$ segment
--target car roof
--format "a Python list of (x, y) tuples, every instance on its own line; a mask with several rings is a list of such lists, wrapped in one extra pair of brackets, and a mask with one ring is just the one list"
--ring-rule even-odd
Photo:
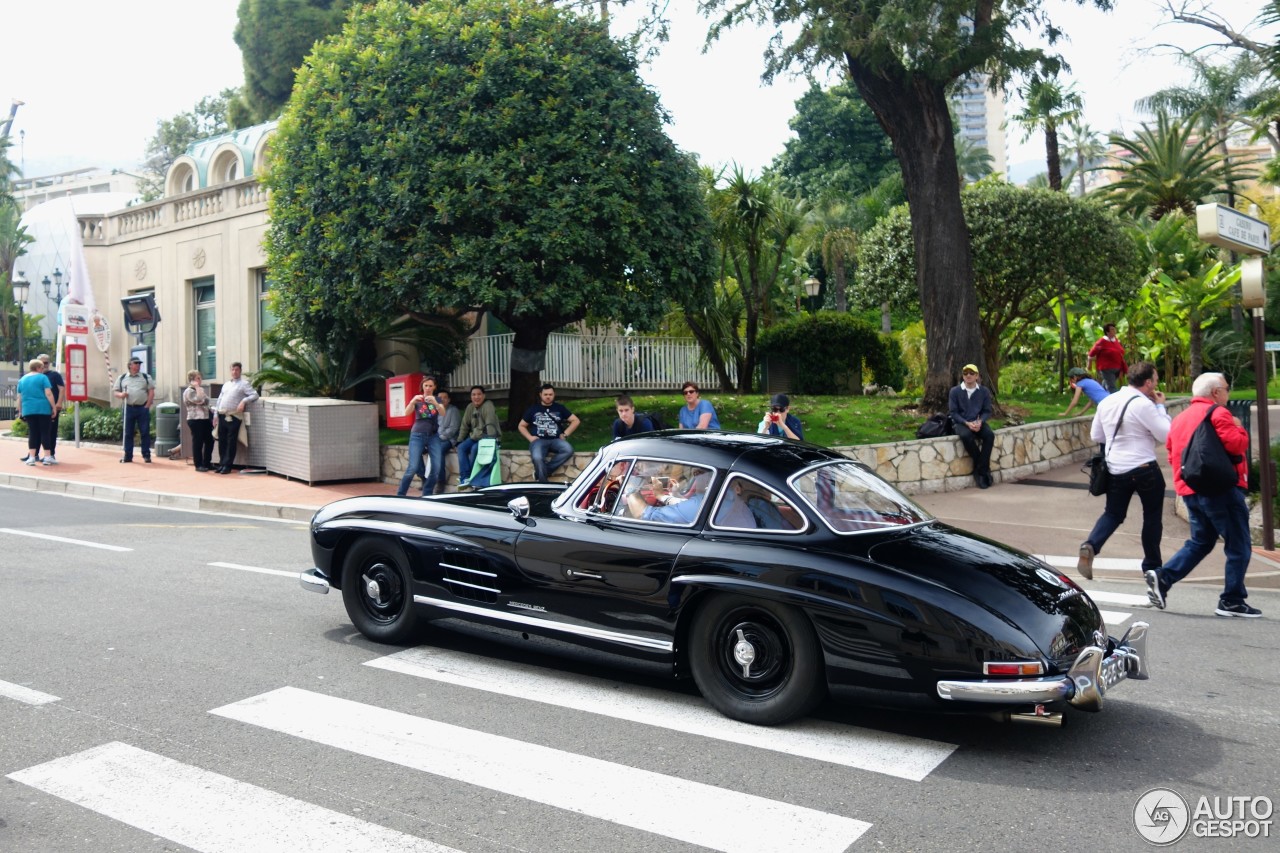
[(670, 430), (642, 434), (615, 440), (603, 450), (609, 459), (625, 456), (657, 457), (747, 472), (774, 482), (783, 480), (803, 468), (822, 462), (836, 460), (850, 461), (843, 454), (823, 447), (773, 436), (750, 433), (707, 430)]

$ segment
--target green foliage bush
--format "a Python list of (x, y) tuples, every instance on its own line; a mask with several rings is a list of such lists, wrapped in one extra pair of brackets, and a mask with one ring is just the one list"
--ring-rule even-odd
[(903, 386), (907, 372), (898, 343), (890, 337), (881, 334), (871, 324), (847, 314), (826, 311), (811, 315), (796, 316), (762, 331), (758, 340), (760, 356), (792, 360), (796, 366), (795, 393), (820, 394), (838, 393), (861, 381), (864, 367), (870, 371), (876, 383), (898, 389)]
[(1038, 394), (1056, 393), (1058, 384), (1057, 374), (1050, 363), (1024, 361), (1005, 364), (1000, 373), (998, 396)]

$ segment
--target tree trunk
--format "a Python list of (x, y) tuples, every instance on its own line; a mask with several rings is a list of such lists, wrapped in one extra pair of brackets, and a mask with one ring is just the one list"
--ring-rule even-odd
[(1200, 320), (1194, 316), (1189, 319), (1188, 325), (1189, 337), (1189, 377), (1193, 380), (1203, 372), (1203, 330)]
[(581, 318), (540, 318), (534, 321), (524, 318), (498, 317), (513, 331), (513, 337), (508, 407), (507, 417), (503, 424), (504, 430), (515, 430), (524, 412), (538, 400), (541, 370), (545, 365), (546, 353), (550, 332)]
[(693, 335), (698, 342), (704, 355), (716, 374), (722, 392), (731, 393), (734, 389), (724, 361), (715, 345), (711, 335), (698, 321), (695, 315), (685, 311), (685, 319)]
[(1049, 186), (1054, 191), (1062, 191), (1061, 163), (1059, 149), (1059, 142), (1055, 125), (1051, 122), (1046, 122), (1045, 130), (1046, 158)]
[[(927, 371), (922, 406), (935, 411), (945, 410), (950, 389), (959, 381), (961, 365), (983, 357), (969, 236), (960, 201), (961, 183), (955, 154), (953, 130), (944, 83), (909, 77), (904, 70), (877, 73), (848, 54), (845, 63), (856, 86), (892, 142), (903, 174), (905, 192), (910, 205), (918, 288), (926, 336)], [(980, 365), (988, 376), (990, 365)]]
[(881, 330), (883, 334), (888, 334), (892, 331), (891, 320), (890, 302), (884, 300), (881, 305)]
[(838, 253), (834, 259), (834, 274), (836, 289), (835, 308), (840, 313), (845, 313), (847, 310), (847, 300), (846, 295), (847, 281), (847, 277), (844, 257)]

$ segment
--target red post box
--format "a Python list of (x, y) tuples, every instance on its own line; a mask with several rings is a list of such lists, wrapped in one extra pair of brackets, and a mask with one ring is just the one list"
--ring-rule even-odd
[(87, 401), (89, 397), (88, 392), (86, 345), (73, 343), (65, 345), (65, 359), (64, 363), (66, 399), (73, 402)]
[(410, 399), (420, 393), (424, 374), (420, 372), (394, 376), (386, 378), (386, 421), (388, 428), (410, 430), (414, 421), (414, 412), (406, 405)]

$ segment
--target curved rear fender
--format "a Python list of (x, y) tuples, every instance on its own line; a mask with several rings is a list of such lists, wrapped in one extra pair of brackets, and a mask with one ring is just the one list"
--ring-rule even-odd
[[(703, 604), (717, 593), (738, 595), (793, 606), (801, 612), (817, 634), (813, 611), (849, 613), (850, 604), (835, 602), (823, 596), (800, 590), (790, 590), (735, 576), (688, 575), (672, 579), (673, 594), (679, 590), (679, 597), (675, 604), (677, 619), (674, 634), (675, 650), (673, 665), (677, 678), (688, 676), (688, 638), (694, 617)], [(859, 611), (862, 617), (880, 619), (877, 613)]]
[(342, 589), (342, 571), (346, 556), (355, 541), (365, 534), (393, 538), (400, 544), (406, 555), (414, 553), (417, 548), (414, 544), (427, 540), (440, 545), (459, 545), (470, 547), (466, 540), (453, 536), (403, 523), (378, 519), (356, 518), (339, 518), (331, 521), (312, 531), (313, 541), (329, 551), (329, 564), (326, 568), (331, 588)]

